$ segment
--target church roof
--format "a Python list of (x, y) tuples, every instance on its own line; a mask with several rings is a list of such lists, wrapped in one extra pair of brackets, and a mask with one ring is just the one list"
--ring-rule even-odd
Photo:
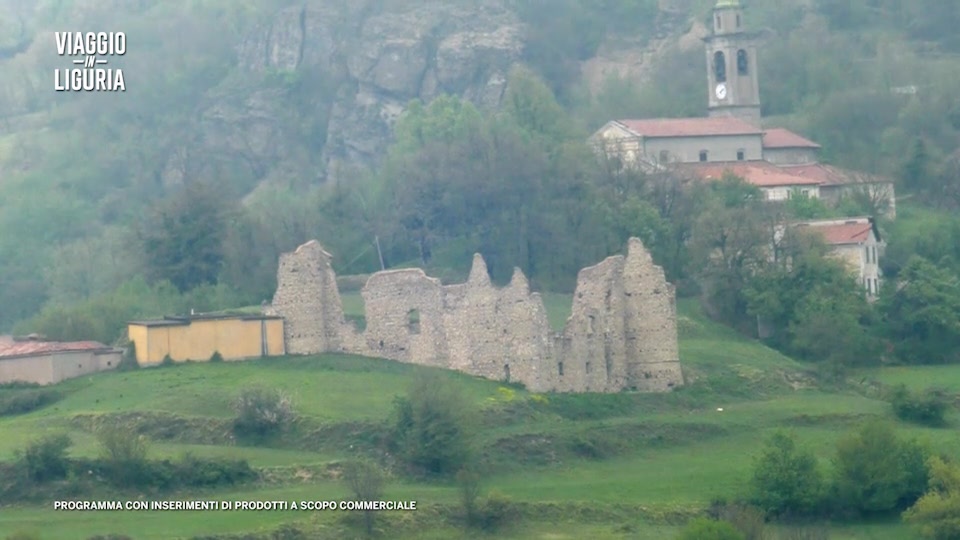
[(749, 135), (762, 134), (760, 129), (740, 119), (729, 117), (709, 117), (707, 118), (672, 118), (650, 119), (632, 119), (618, 120), (617, 123), (639, 136), (654, 138), (694, 137)]
[(828, 245), (851, 245), (862, 244), (868, 240), (872, 231), (879, 242), (880, 236), (873, 218), (863, 217), (865, 218), (850, 218), (838, 220), (829, 220), (811, 221), (796, 223), (795, 227), (806, 227), (820, 235)]
[(777, 166), (765, 161), (744, 162), (714, 162), (677, 164), (681, 169), (690, 171), (698, 177), (704, 180), (720, 180), (726, 172), (742, 178), (747, 182), (758, 187), (765, 188), (790, 186), (818, 185), (822, 182), (818, 179), (791, 174)]
[(764, 131), (763, 138), (763, 148), (820, 148), (820, 145), (786, 129), (780, 128), (772, 128)]

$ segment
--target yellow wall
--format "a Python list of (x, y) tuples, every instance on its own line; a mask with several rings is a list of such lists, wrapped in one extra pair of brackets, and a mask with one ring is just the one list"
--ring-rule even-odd
[(185, 325), (153, 326), (129, 324), (128, 334), (131, 341), (135, 343), (138, 363), (142, 365), (159, 364), (168, 354), (173, 361), (207, 361), (216, 351), (226, 360), (238, 360), (264, 356), (262, 339), (265, 333), (267, 357), (285, 354), (282, 320), (209, 319), (205, 320), (194, 320)]

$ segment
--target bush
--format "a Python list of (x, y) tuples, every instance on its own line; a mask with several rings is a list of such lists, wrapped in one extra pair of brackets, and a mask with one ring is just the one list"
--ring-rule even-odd
[(224, 485), (232, 485), (255, 479), (257, 475), (246, 460), (206, 459), (198, 458), (188, 453), (183, 456), (179, 462), (174, 465), (173, 477), (177, 480), (179, 485), (189, 487), (210, 487)]
[(834, 487), (837, 507), (852, 513), (867, 514), (878, 514), (904, 509), (914, 503), (926, 490), (928, 477), (927, 452), (917, 442), (901, 440), (889, 425), (874, 422), (864, 426), (859, 432), (838, 441), (834, 472)]
[(67, 451), (72, 443), (70, 437), (64, 434), (45, 436), (29, 444), (18, 456), (20, 464), (24, 472), (29, 479), (36, 482), (43, 482), (62, 479), (67, 476), (69, 469), (69, 461), (67, 457)]
[(233, 408), (237, 416), (234, 421), (234, 431), (238, 436), (247, 437), (262, 438), (273, 434), (292, 422), (295, 417), (292, 407), (291, 399), (279, 391), (256, 387), (243, 390), (233, 403)]
[(815, 511), (821, 502), (824, 491), (824, 482), (815, 456), (810, 452), (799, 449), (794, 438), (783, 433), (777, 433), (767, 443), (763, 452), (754, 465), (752, 484), (753, 495), (752, 500), (761, 510), (774, 515), (783, 515), (787, 513), (802, 515)]
[(764, 513), (759, 509), (754, 507), (735, 504), (725, 504), (717, 507), (711, 513), (713, 518), (722, 521), (729, 523), (738, 531), (742, 534), (744, 540), (767, 540), (767, 533)]
[(435, 372), (417, 374), (406, 398), (396, 398), (395, 403), (395, 422), (392, 440), (395, 449), (408, 465), (418, 472), (434, 475), (452, 474), (469, 462), (472, 455), (472, 411), (460, 392)]
[[(370, 501), (382, 499), (383, 489), (386, 480), (386, 476), (383, 470), (375, 464), (367, 461), (351, 461), (344, 466), (343, 479), (356, 501)], [(375, 515), (373, 511), (365, 510), (363, 513), (365, 529), (368, 535), (372, 535)]]
[(146, 457), (148, 449), (147, 441), (144, 436), (125, 430), (119, 427), (104, 427), (96, 434), (101, 447), (104, 472), (110, 482), (118, 486), (129, 487), (156, 484), (155, 480), (151, 478), (151, 474)]
[(489, 532), (493, 532), (501, 529), (517, 521), (520, 517), (520, 513), (509, 498), (498, 492), (492, 490), (482, 501), (477, 508), (474, 526)]
[(33, 411), (55, 402), (61, 399), (62, 395), (59, 391), (47, 388), (31, 388), (27, 389), (4, 389), (0, 395), (0, 416), (7, 416), (23, 414)]
[(479, 524), (478, 515), (478, 508), (477, 501), (481, 492), (480, 477), (477, 473), (469, 469), (465, 468), (458, 472), (456, 478), (460, 493), (464, 522), (469, 527), (477, 526)]
[(920, 394), (909, 391), (905, 385), (901, 384), (892, 391), (890, 401), (896, 416), (902, 420), (934, 427), (940, 427), (946, 424), (945, 415), (950, 406), (947, 394), (944, 390), (929, 388)]
[(214, 363), (218, 363), (223, 362), (223, 358), (219, 351), (215, 351), (212, 355), (209, 360), (209, 362)]
[(168, 353), (167, 355), (165, 355), (161, 362), (161, 366), (166, 367), (174, 366), (175, 364), (174, 360), (172, 358)]
[(705, 518), (699, 518), (692, 521), (688, 524), (677, 538), (677, 540), (744, 540), (744, 536), (738, 532), (732, 524), (722, 521), (713, 520)]

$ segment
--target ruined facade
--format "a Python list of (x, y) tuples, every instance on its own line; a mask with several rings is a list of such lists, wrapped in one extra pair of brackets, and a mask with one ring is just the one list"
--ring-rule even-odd
[(280, 257), (277, 292), (266, 314), (283, 316), (288, 353), (295, 354), (343, 352), (458, 370), (490, 379), (522, 383), (532, 391), (586, 392), (667, 391), (682, 384), (676, 323), (675, 291), (638, 238), (630, 240), (627, 255), (613, 256), (579, 273), (571, 314), (560, 334), (551, 331), (541, 295), (530, 292), (527, 278), (517, 268), (509, 285), (500, 289), (492, 285), (484, 259), (477, 253), (467, 282), (447, 286), (418, 269), (388, 270), (372, 274), (362, 291), (366, 315), (366, 328), (362, 331), (345, 319), (330, 256), (315, 239)]

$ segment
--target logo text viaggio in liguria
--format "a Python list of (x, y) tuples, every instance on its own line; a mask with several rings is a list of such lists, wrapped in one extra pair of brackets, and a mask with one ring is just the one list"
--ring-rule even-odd
[(111, 66), (109, 61), (126, 53), (126, 38), (124, 32), (55, 32), (55, 37), (57, 52), (60, 57), (70, 57), (72, 67), (54, 69), (55, 91), (126, 91), (122, 68)]

